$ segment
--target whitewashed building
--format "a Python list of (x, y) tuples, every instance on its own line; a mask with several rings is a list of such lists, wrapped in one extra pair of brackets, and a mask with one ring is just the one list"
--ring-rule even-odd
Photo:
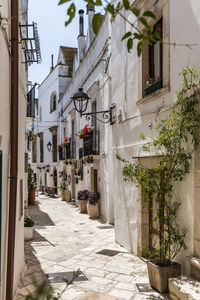
[[(150, 235), (149, 228), (149, 212), (142, 209), (140, 198), (140, 192), (134, 183), (122, 182), (122, 165), (114, 156), (118, 154), (131, 162), (132, 157), (139, 158), (142, 163), (151, 165), (154, 157), (144, 157), (147, 153), (142, 153), (141, 149), (143, 142), (140, 138), (141, 132), (148, 138), (156, 135), (155, 127), (160, 118), (169, 111), (176, 98), (175, 91), (181, 87), (181, 79), (179, 75), (183, 67), (191, 66), (200, 71), (200, 61), (199, 57), (200, 43), (199, 33), (200, 11), (200, 5), (198, 1), (175, 1), (171, 0), (165, 1), (147, 1), (134, 1), (134, 5), (140, 9), (141, 13), (147, 10), (153, 10), (157, 18), (156, 22), (160, 27), (163, 40), (163, 45), (158, 44), (154, 46), (155, 57), (151, 57), (150, 47), (146, 45), (141, 57), (137, 58), (136, 43), (130, 54), (127, 50), (126, 43), (121, 42), (120, 38), (129, 30), (129, 25), (123, 19), (118, 16), (112, 26), (111, 36), (112, 40), (111, 73), (110, 73), (112, 85), (111, 98), (116, 104), (117, 123), (112, 126), (112, 147), (109, 151), (112, 153), (108, 169), (110, 181), (110, 187), (109, 191), (110, 197), (114, 202), (114, 209), (115, 235), (118, 242), (135, 253), (140, 254), (141, 249), (148, 248)], [(182, 264), (182, 271), (187, 274), (190, 270), (189, 265), (190, 257), (194, 255), (200, 257), (200, 236), (199, 217), (200, 213), (199, 196), (199, 182), (197, 178), (199, 170), (199, 151), (197, 151), (192, 162), (190, 173), (182, 183), (176, 185), (176, 197), (181, 203), (178, 220), (180, 225), (188, 229), (186, 240), (188, 249), (177, 256), (176, 260)], [(163, 82), (158, 90), (145, 97), (144, 89), (146, 81), (145, 75), (148, 72), (151, 77), (159, 76)], [(129, 20), (133, 21), (132, 16), (127, 15)], [(152, 60), (154, 65), (154, 72), (151, 67)]]
[[(27, 113), (27, 76), (28, 64), (39, 60), (39, 48), (36, 56), (31, 51), (27, 54), (29, 49), (28, 38), (33, 36), (33, 31), (37, 36), (37, 29), (35, 23), (27, 27), (28, 21), (28, 0), (15, 1), (9, 0), (2, 0), (0, 10), (1, 19), (0, 26), (0, 43), (1, 47), (0, 56), (0, 79), (1, 83), (0, 98), (0, 116), (1, 120), (0, 133), (0, 299), (13, 300), (21, 277), (23, 274), (25, 265), (24, 258), (24, 205), (27, 201), (28, 196), (27, 189), (27, 180), (25, 156), (26, 149), (25, 136), (26, 128), (30, 120)], [(31, 36), (26, 36), (28, 31)], [(31, 44), (34, 45), (34, 40)]]
[[(147, 157), (141, 152), (143, 143), (140, 138), (141, 132), (148, 138), (156, 135), (156, 123), (171, 107), (175, 100), (174, 91), (181, 86), (179, 74), (184, 66), (192, 66), (199, 70), (199, 26), (200, 14), (198, 1), (177, 0), (155, 1), (144, 0), (132, 2), (142, 11), (153, 10), (157, 18), (156, 25), (163, 37), (164, 44), (155, 43), (153, 51), (146, 45), (141, 57), (137, 58), (136, 43), (131, 53), (127, 51), (126, 43), (121, 42), (121, 38), (130, 28), (129, 24), (118, 15), (114, 22), (110, 22), (108, 15), (104, 18), (97, 36), (95, 37), (90, 26), (86, 37), (83, 31), (83, 11), (80, 12), (80, 34), (78, 38), (78, 47), (72, 51), (69, 57), (70, 66), (74, 71), (63, 80), (62, 92), (59, 92), (59, 62), (63, 52), (61, 48), (57, 65), (40, 86), (39, 95), (39, 105), (41, 109), (39, 128), (34, 134), (41, 136), (42, 131), (45, 136), (43, 165), (37, 165), (44, 170), (35, 170), (38, 174), (39, 185), (56, 187), (60, 185), (61, 180), (66, 180), (73, 199), (76, 199), (77, 192), (82, 189), (97, 190), (101, 193), (100, 206), (100, 215), (106, 222), (114, 224), (116, 241), (134, 253), (140, 255), (142, 249), (148, 248), (150, 235), (149, 211), (143, 211), (140, 200), (140, 190), (132, 183), (124, 182), (122, 178), (122, 165), (116, 158), (116, 153), (129, 160), (134, 157), (146, 164), (151, 164), (155, 157), (151, 156)], [(199, 184), (198, 176), (199, 172), (198, 151), (194, 156), (190, 173), (183, 183), (176, 185), (176, 197), (182, 202), (178, 220), (180, 224), (188, 229), (186, 241), (188, 249), (178, 255), (177, 261), (182, 263), (184, 273), (189, 273), (189, 258), (194, 255), (200, 257), (199, 198), (198, 200)], [(94, 112), (108, 109), (114, 104), (115, 125), (103, 124), (93, 118), (86, 120), (84, 116), (80, 116), (75, 110), (72, 98), (79, 88), (83, 89), (91, 98), (86, 112)], [(144, 92), (146, 82), (145, 73), (161, 79), (161, 86), (147, 97)], [(57, 152), (57, 162), (52, 162), (52, 152), (46, 150), (46, 145), (50, 140), (54, 150), (64, 141), (64, 137), (71, 137), (70, 145)], [(76, 135), (87, 123), (93, 130), (93, 139), (85, 142)], [(56, 108), (54, 112), (43, 111), (43, 107), (51, 107), (51, 95), (56, 95)], [(90, 24), (94, 12), (93, 7), (87, 5), (87, 12)], [(82, 164), (83, 158), (87, 160), (88, 156), (94, 160)], [(43, 129), (43, 122), (52, 122), (51, 125), (46, 124), (47, 129)], [(132, 15), (126, 15), (129, 20), (134, 21)], [(69, 63), (66, 67), (65, 72), (68, 72)], [(44, 172), (46, 163), (47, 167), (48, 172)], [(190, 27), (186, 21), (190, 19)], [(64, 47), (68, 50), (73, 48)]]

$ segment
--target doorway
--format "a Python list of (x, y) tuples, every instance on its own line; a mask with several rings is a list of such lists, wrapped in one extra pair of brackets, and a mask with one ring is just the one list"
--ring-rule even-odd
[(56, 167), (53, 172), (53, 185), (55, 193), (56, 195), (58, 193), (57, 186), (57, 172)]

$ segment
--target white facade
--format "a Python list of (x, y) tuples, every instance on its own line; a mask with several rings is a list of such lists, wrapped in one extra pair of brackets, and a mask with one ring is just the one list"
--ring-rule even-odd
[[(115, 157), (116, 153), (131, 161), (132, 157), (140, 158), (145, 163), (150, 164), (154, 160), (153, 156), (145, 157), (141, 150), (143, 144), (140, 138), (141, 132), (148, 138), (156, 135), (155, 127), (159, 119), (169, 111), (176, 98), (174, 93), (181, 85), (179, 74), (182, 68), (189, 66), (199, 69), (199, 51), (200, 43), (199, 36), (200, 10), (199, 1), (178, 0), (156, 1), (134, 1), (141, 10), (154, 10), (158, 20), (162, 18), (163, 42), (163, 52), (162, 73), (163, 87), (149, 96), (144, 97), (145, 73), (149, 71), (148, 52), (149, 47), (145, 46), (142, 56), (138, 58), (135, 43), (132, 52), (128, 53), (125, 41), (121, 43), (121, 38), (129, 28), (128, 23), (118, 16), (114, 22), (110, 22), (109, 17), (105, 18), (97, 36), (89, 41), (90, 29), (86, 37), (83, 35), (78, 37), (78, 49), (71, 58), (71, 65), (73, 65), (73, 77), (63, 82), (66, 91), (61, 96), (55, 112), (49, 113), (49, 99), (54, 90), (58, 93), (59, 82), (58, 67), (54, 69), (40, 86), (39, 95), (39, 102), (42, 107), (42, 119), (38, 126), (36, 133), (45, 132), (44, 149), (45, 156), (44, 164), (50, 164), (51, 172), (56, 167), (58, 171), (67, 173), (69, 186), (74, 199), (79, 190), (84, 189), (94, 190), (94, 170), (97, 170), (97, 189), (101, 193), (100, 206), (101, 217), (106, 221), (115, 225), (115, 233), (116, 241), (138, 255), (148, 239), (148, 233), (146, 229), (149, 225), (147, 221), (142, 221), (142, 212), (139, 189), (132, 183), (123, 182), (122, 173), (122, 165)], [(75, 135), (85, 124), (92, 125), (94, 121), (87, 121), (83, 115), (82, 119), (75, 110), (71, 98), (80, 87), (91, 97), (87, 112), (92, 112), (92, 103), (96, 100), (96, 110), (107, 110), (115, 103), (115, 125), (103, 124), (97, 121), (97, 129), (100, 133), (100, 151), (93, 164), (87, 164), (83, 166), (83, 179), (75, 183), (74, 174), (78, 166), (67, 165), (62, 161), (52, 164), (51, 152), (47, 152), (46, 145), (51, 138), (49, 128), (57, 125), (57, 136), (58, 144), (62, 143), (65, 136), (73, 136), (72, 142), (76, 145), (76, 153), (72, 160), (79, 159), (79, 148), (83, 148), (83, 141)], [(189, 273), (189, 257), (195, 255), (200, 256), (200, 229), (197, 221), (200, 208), (198, 202), (198, 176), (200, 169), (192, 162), (191, 171), (183, 183), (177, 184), (176, 191), (176, 196), (182, 203), (179, 214), (179, 223), (188, 229), (186, 241), (188, 249), (180, 254), (176, 259), (183, 264), (183, 273)], [(46, 121), (52, 121), (51, 126), (46, 123), (47, 129), (39, 125)], [(57, 186), (63, 178), (58, 176)], [(143, 239), (141, 231), (147, 232)], [(132, 21), (132, 16), (127, 15), (128, 19)], [(52, 182), (48, 181), (47, 185), (52, 186)], [(184, 20), (190, 20), (190, 25)]]
[[(141, 10), (153, 9), (158, 19), (163, 17), (163, 32), (164, 36), (163, 51), (163, 88), (150, 96), (142, 97), (143, 82), (146, 70), (145, 69), (145, 49), (141, 58), (137, 57), (135, 45), (131, 53), (128, 55), (126, 44), (121, 42), (120, 39), (125, 33), (125, 29), (128, 30), (128, 25), (122, 18), (118, 17), (112, 25), (112, 43), (111, 72), (112, 92), (111, 99), (116, 102), (118, 122), (112, 126), (112, 134), (113, 140), (109, 170), (109, 177), (111, 181), (110, 187), (115, 187), (110, 189), (110, 194), (115, 204), (115, 232), (117, 241), (135, 253), (138, 253), (141, 244), (139, 238), (141, 227), (141, 208), (138, 188), (132, 183), (122, 182), (122, 164), (114, 157), (117, 154), (131, 161), (133, 157), (140, 157), (145, 154), (141, 153), (142, 142), (139, 135), (142, 133), (148, 138), (156, 135), (155, 127), (160, 118), (168, 111), (176, 98), (174, 91), (181, 87), (181, 81), (179, 74), (183, 67), (193, 67), (199, 71), (200, 60), (198, 54), (200, 49), (199, 28), (200, 16), (199, 1), (175, 1), (171, 0), (163, 2), (159, 0), (155, 6), (153, 6), (153, 1), (143, 1), (138, 5)], [(183, 272), (189, 273), (189, 256), (199, 253), (199, 236), (194, 237), (194, 220), (195, 212), (193, 209), (195, 204), (194, 189), (194, 164), (192, 161), (190, 174), (188, 175), (183, 183), (177, 184), (175, 197), (182, 203), (179, 213), (179, 223), (188, 230), (186, 241), (188, 249), (178, 255), (177, 260), (182, 263), (183, 268)], [(186, 46), (186, 44), (192, 44), (191, 48)], [(174, 47), (174, 43), (180, 44)], [(194, 248), (196, 241), (196, 252)], [(153, 160), (150, 156), (149, 161)], [(189, 23), (185, 21), (189, 19)]]
[[(11, 105), (11, 75), (10, 71), (11, 61), (10, 49), (9, 47), (11, 43), (10, 22), (5, 20), (10, 20), (11, 13), (10, 11), (11, 1), (3, 0), (0, 9), (1, 19), (2, 17), (0, 28), (0, 79), (1, 83), (0, 96), (0, 116), (1, 120), (0, 133), (0, 149), (2, 152), (2, 178), (0, 178), (2, 182), (1, 209), (0, 208), (1, 218), (1, 233), (0, 237), (1, 241), (1, 253), (0, 257), (1, 261), (0, 280), (0, 299), (6, 299), (6, 293), (7, 261), (8, 233), (10, 182), (10, 122), (12, 106)], [(19, 44), (19, 121), (18, 126), (19, 130), (18, 141), (18, 167), (17, 190), (16, 224), (15, 241), (14, 268), (14, 280), (13, 284), (15, 293), (24, 267), (24, 229), (23, 206), (24, 199), (27, 199), (26, 185), (27, 185), (24, 173), (25, 134), (26, 102), (26, 90), (27, 72), (25, 68), (25, 64), (22, 65), (23, 53)], [(19, 16), (21, 16), (20, 21), (25, 23), (27, 19), (28, 0), (23, 0), (19, 2), (20, 8)]]

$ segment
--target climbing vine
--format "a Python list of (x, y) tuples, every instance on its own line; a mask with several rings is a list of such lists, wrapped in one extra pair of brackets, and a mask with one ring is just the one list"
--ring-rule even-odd
[(153, 260), (163, 265), (170, 264), (173, 259), (181, 250), (186, 249), (185, 241), (186, 229), (180, 227), (177, 223), (177, 214), (181, 203), (172, 199), (173, 197), (176, 182), (183, 181), (185, 177), (190, 171), (190, 163), (192, 159), (192, 155), (197, 148), (199, 144), (200, 116), (196, 109), (197, 100), (196, 96), (200, 81), (200, 75), (194, 69), (186, 68), (181, 73), (183, 81), (182, 87), (177, 93), (177, 101), (173, 106), (171, 112), (163, 119), (159, 123), (156, 129), (158, 133), (156, 137), (148, 140), (142, 133), (141, 138), (146, 142), (142, 148), (145, 151), (151, 153), (153, 150), (159, 158), (159, 162), (154, 166), (150, 168), (145, 167), (137, 161), (131, 163), (117, 155), (117, 158), (125, 164), (123, 168), (123, 180), (133, 182), (142, 187), (142, 199), (147, 202), (154, 198), (156, 204), (153, 210), (153, 223), (159, 233), (159, 237), (154, 246), (149, 252)]

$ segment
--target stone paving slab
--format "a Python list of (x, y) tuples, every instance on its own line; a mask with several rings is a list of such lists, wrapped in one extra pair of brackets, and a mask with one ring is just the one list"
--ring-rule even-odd
[[(100, 219), (90, 220), (87, 214), (80, 214), (77, 208), (68, 203), (61, 201), (61, 198), (50, 198), (44, 195), (40, 195), (37, 199), (36, 206), (29, 206), (29, 213), (36, 221), (33, 240), (25, 242), (25, 252), (27, 268), (27, 272), (21, 282), (15, 300), (25, 299), (26, 295), (34, 291), (34, 287), (32, 283), (33, 275), (40, 282), (48, 278), (52, 279), (51, 284), (57, 293), (62, 293), (61, 300), (69, 300), (73, 299), (82, 300), (104, 300), (119, 299), (117, 300), (130, 299), (168, 299), (166, 295), (161, 295), (154, 291), (144, 293), (140, 293), (135, 283), (148, 284), (147, 268), (145, 262), (135, 256), (115, 242), (114, 237), (114, 228), (110, 225), (105, 223)], [(73, 284), (66, 289), (66, 285), (64, 281), (61, 277), (65, 275), (79, 270), (83, 273), (81, 281), (78, 276)], [(115, 250), (111, 252), (106, 250)]]

